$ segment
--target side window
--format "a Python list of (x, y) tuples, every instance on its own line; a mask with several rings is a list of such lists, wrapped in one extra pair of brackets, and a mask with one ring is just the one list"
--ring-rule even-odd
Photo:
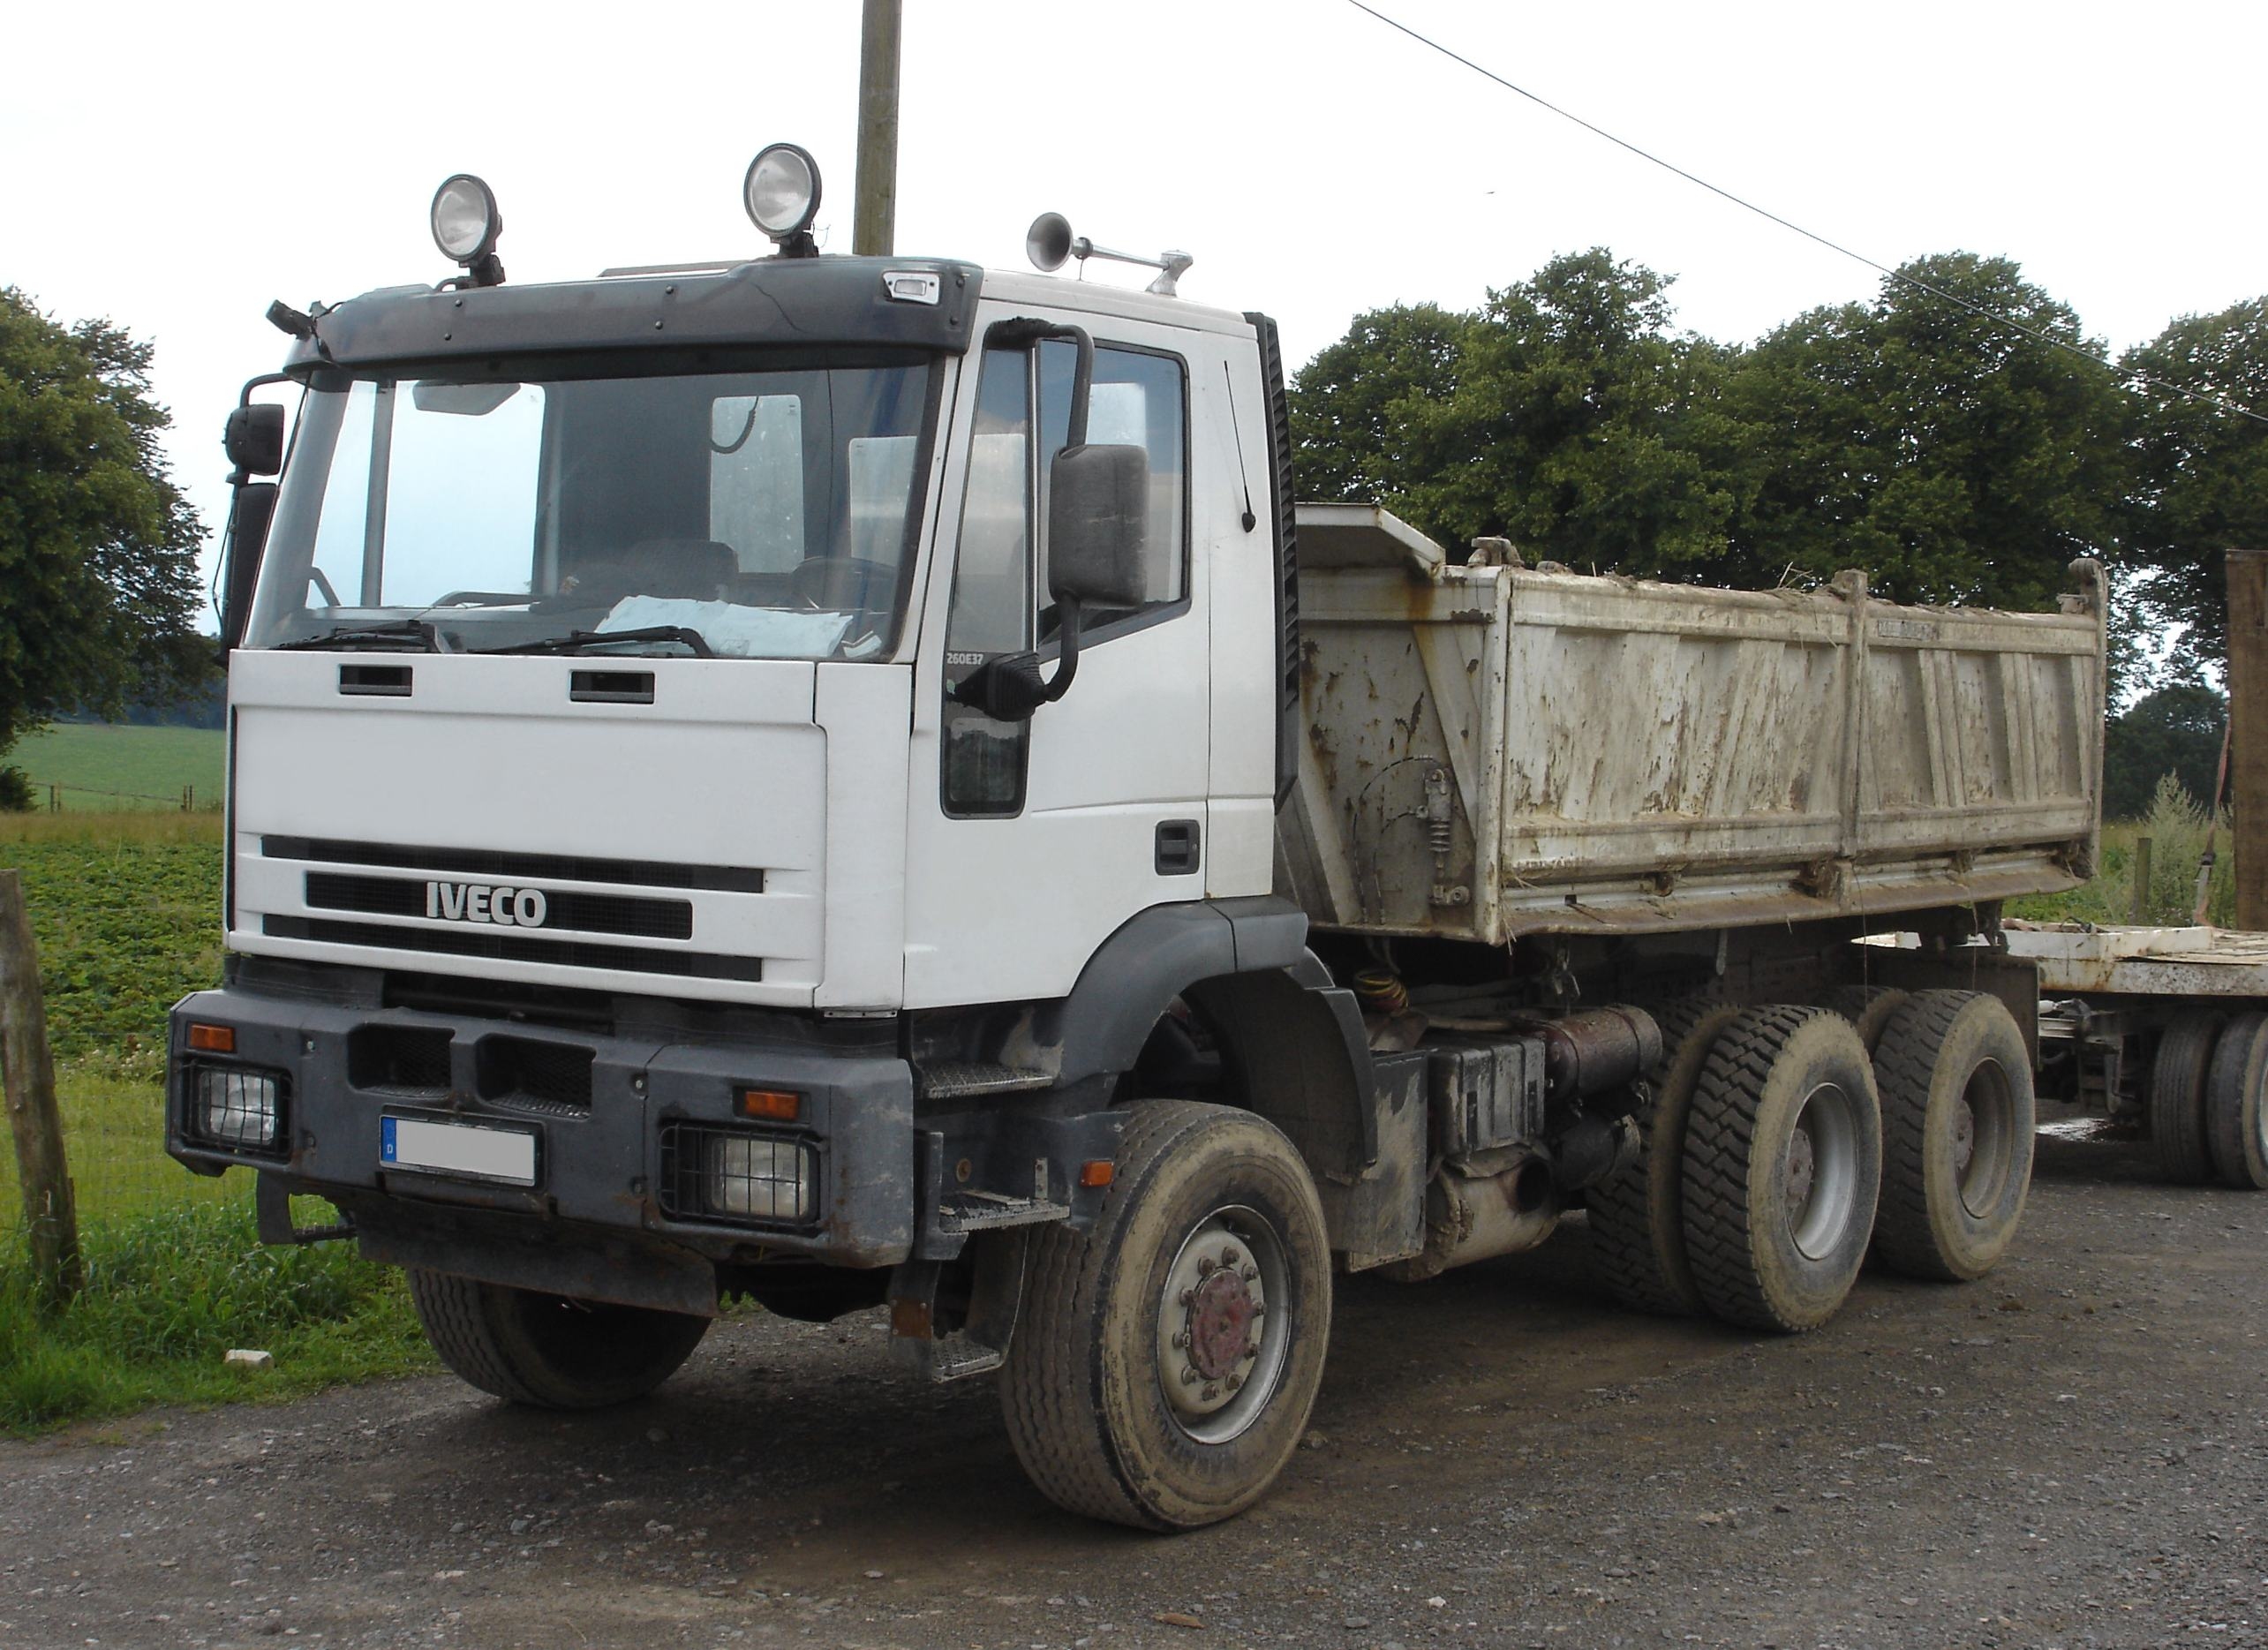
[[(951, 699), (951, 689), (973, 669), (998, 655), (1029, 651), (1052, 639), (1057, 626), (1044, 567), (1035, 564), (1033, 523), (1045, 520), (1047, 469), (1068, 435), (1076, 350), (1067, 342), (1049, 340), (1035, 350), (989, 350), (983, 354), (946, 642), (943, 798), (946, 812), (957, 817), (1008, 817), (1022, 810), (1030, 723), (1000, 723)], [(1149, 454), (1150, 488), (1144, 600), (1133, 608), (1090, 614), (1084, 630), (1087, 646), (1107, 641), (1109, 624), (1179, 603), (1187, 595), (1186, 372), (1179, 358), (1127, 349), (1097, 346), (1089, 417), (1089, 443), (1140, 445)]]
[[(1135, 609), (1096, 614), (1087, 621), (1091, 629), (1142, 612), (1179, 603), (1187, 593), (1186, 370), (1178, 358), (1097, 345), (1086, 439), (1089, 443), (1140, 445), (1148, 454), (1150, 481), (1144, 601)], [(1067, 341), (1050, 341), (1042, 344), (1039, 394), (1044, 444), (1038, 470), (1043, 515), (1048, 466), (1068, 436), (1076, 350)], [(1038, 578), (1041, 637), (1052, 637), (1056, 625), (1044, 566)]]
[(1001, 723), (950, 698), (951, 690), (970, 670), (997, 655), (1027, 651), (1033, 644), (1033, 593), (1029, 524), (1032, 518), (1031, 357), (1023, 350), (992, 350), (983, 355), (946, 643), (943, 799), (946, 813), (958, 816), (1013, 816), (1022, 807), (1029, 723)]

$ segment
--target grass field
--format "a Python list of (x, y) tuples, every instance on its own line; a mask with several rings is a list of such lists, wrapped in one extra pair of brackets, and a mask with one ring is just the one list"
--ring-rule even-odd
[(196, 807), (217, 809), (222, 801), (225, 768), (225, 735), (218, 729), (59, 723), (45, 732), (23, 740), (6, 754), (4, 762), (22, 769), (34, 782), (44, 807), (50, 786), (60, 787), (64, 810), (104, 812), (140, 809), (180, 809), (185, 787), (193, 787)]
[[(255, 1240), (247, 1172), (215, 1179), (194, 1176), (163, 1154), (162, 1084), (167, 1010), (183, 994), (219, 981), (222, 843), (217, 816), (174, 812), (0, 816), (0, 866), (19, 872), (34, 929), (87, 1272), (87, 1292), (59, 1314), (38, 1309), (21, 1242), (12, 1152), (0, 1155), (0, 1430), (23, 1432), (163, 1404), (288, 1396), (333, 1383), (427, 1367), (431, 1360), (397, 1274), (360, 1262), (350, 1246), (271, 1251)], [(222, 1354), (234, 1346), (268, 1350), (275, 1366), (257, 1375), (222, 1367)], [(180, 730), (69, 729), (67, 733), (170, 733)], [(317, 1203), (301, 1212), (312, 1223), (324, 1218)]]

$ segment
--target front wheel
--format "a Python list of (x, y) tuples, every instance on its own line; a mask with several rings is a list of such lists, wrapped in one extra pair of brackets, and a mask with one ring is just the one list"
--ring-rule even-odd
[(511, 1402), (552, 1409), (592, 1409), (626, 1402), (652, 1391), (681, 1367), (704, 1337), (711, 1320), (697, 1315), (558, 1296), (413, 1268), (407, 1273), (411, 1296), (431, 1345), (447, 1366), (471, 1386)]
[(1193, 1529), (1235, 1515), (1259, 1499), (1297, 1448), (1319, 1387), (1330, 1324), (1330, 1264), (1320, 1202), (1297, 1151), (1267, 1121), (1226, 1107), (1162, 1100), (1135, 1108), (1122, 1136), (1113, 1182), (1089, 1232), (1056, 1225), (1036, 1235), (1022, 1311), (1000, 1380), (1004, 1416), (1017, 1454), (1036, 1487), (1059, 1507), (1099, 1519), (1157, 1530)]

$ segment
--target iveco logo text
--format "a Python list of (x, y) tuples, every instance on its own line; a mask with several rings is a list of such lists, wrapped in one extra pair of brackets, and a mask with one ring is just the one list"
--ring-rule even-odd
[(545, 923), (548, 908), (545, 893), (533, 888), (428, 881), (426, 885), (426, 915), (429, 918), (538, 928)]

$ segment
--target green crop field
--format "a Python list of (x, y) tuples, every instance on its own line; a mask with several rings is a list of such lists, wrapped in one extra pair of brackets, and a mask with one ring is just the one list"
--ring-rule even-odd
[(226, 736), (220, 729), (86, 724), (60, 724), (19, 742), (4, 757), (7, 764), (22, 769), (37, 787), (41, 806), (47, 803), (50, 787), (59, 787), (64, 810), (105, 812), (138, 809), (180, 809), (185, 788), (192, 787), (197, 809), (218, 809), (223, 798)]

